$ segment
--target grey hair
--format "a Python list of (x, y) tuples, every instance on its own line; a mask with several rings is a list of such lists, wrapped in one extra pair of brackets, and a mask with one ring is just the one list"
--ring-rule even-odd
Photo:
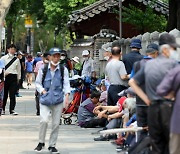
[(133, 111), (136, 107), (136, 98), (127, 98), (125, 101), (127, 105), (127, 107), (129, 110), (129, 111), (131, 115)]
[(161, 45), (159, 49), (159, 53), (162, 53), (163, 49), (165, 48), (169, 49), (171, 47), (167, 44), (163, 44), (165, 45)]

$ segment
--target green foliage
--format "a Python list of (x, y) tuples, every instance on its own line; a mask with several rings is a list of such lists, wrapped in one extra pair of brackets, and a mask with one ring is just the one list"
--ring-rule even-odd
[(149, 7), (146, 8), (144, 12), (142, 9), (141, 9), (134, 7), (136, 6), (130, 5), (129, 4), (129, 8), (123, 7), (123, 12), (122, 14), (123, 18), (123, 22), (129, 23), (136, 26), (138, 30), (139, 30), (143, 33), (147, 31), (151, 32), (155, 31), (159, 31), (160, 32), (165, 30), (166, 29), (167, 21), (165, 17), (166, 16), (160, 15), (155, 14), (153, 9)]
[[(25, 46), (26, 35), (26, 29), (24, 26), (25, 15), (30, 15), (33, 19), (33, 29), (35, 38), (35, 51), (39, 51), (39, 41), (44, 46), (43, 48), (47, 50), (53, 46), (54, 40), (54, 28), (58, 26), (59, 33), (57, 36), (57, 45), (60, 47), (69, 48), (69, 45), (72, 43), (70, 38), (70, 34), (66, 26), (67, 20), (68, 22), (68, 17), (72, 12), (72, 11), (80, 9), (93, 3), (99, 0), (14, 0), (6, 17), (7, 28), (11, 24), (13, 25), (12, 34), (10, 37), (14, 36), (15, 43), (19, 43), (21, 47)], [(37, 21), (38, 23), (38, 28), (37, 25)]]
[(57, 26), (60, 30), (64, 28), (68, 20), (68, 15), (69, 15), (73, 12), (71, 11), (77, 10), (93, 3), (98, 0), (44, 0), (45, 12), (48, 18), (48, 23), (55, 26), (56, 28)]

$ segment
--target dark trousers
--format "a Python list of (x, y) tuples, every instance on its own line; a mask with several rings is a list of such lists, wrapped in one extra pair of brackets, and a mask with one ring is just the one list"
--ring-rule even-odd
[(118, 96), (118, 92), (119, 94), (122, 90), (126, 89), (126, 87), (121, 85), (110, 85), (109, 89), (108, 90), (108, 103), (107, 101), (108, 106), (115, 106), (120, 97)]
[(35, 97), (36, 105), (37, 114), (41, 113), (40, 112), (39, 98), (39, 94), (36, 89), (35, 93)]
[(151, 138), (152, 150), (152, 154), (169, 154), (169, 131), (171, 114), (172, 108), (172, 104), (168, 102), (162, 101), (157, 101), (155, 102), (151, 102), (153, 103), (149, 106), (148, 115), (148, 121), (149, 133)]
[(22, 88), (23, 87), (24, 75), (25, 72), (23, 71), (21, 71), (21, 79), (19, 81), (19, 87)]
[(107, 120), (108, 119), (104, 118), (99, 119), (95, 118), (91, 120), (86, 122), (85, 123), (82, 127), (87, 128), (94, 128), (100, 126), (101, 127), (105, 127)]
[(9, 110), (11, 114), (13, 109), (14, 111), (16, 104), (16, 99), (15, 95), (17, 90), (17, 75), (13, 74), (8, 74), (10, 75), (7, 75), (5, 79), (4, 90), (3, 106), (3, 110), (5, 111), (5, 107), (7, 102), (8, 95), (9, 93), (10, 101), (10, 105)]
[[(137, 123), (138, 127), (147, 127), (148, 125), (148, 106), (141, 106), (137, 105), (136, 107), (136, 111)], [(143, 131), (138, 132), (138, 140), (143, 138), (147, 136), (148, 134), (149, 133), (145, 130), (141, 130)]]

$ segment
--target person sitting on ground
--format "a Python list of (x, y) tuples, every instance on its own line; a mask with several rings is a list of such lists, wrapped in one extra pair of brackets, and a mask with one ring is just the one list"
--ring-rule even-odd
[[(104, 130), (108, 129), (121, 128), (119, 127), (123, 124), (125, 128), (125, 124), (128, 122), (130, 113), (132, 113), (133, 110), (134, 112), (135, 104), (135, 98), (127, 98), (126, 100), (126, 97), (121, 97), (118, 102), (119, 105), (117, 106), (118, 111), (117, 111), (112, 114), (108, 113), (106, 116), (107, 120), (108, 118), (108, 123), (104, 129)], [(102, 134), (100, 137), (96, 138), (93, 139), (96, 141), (109, 141), (107, 140), (111, 139), (112, 135), (106, 135), (102, 136)], [(113, 107), (115, 110), (115, 106), (110, 106), (112, 107), (108, 106), (110, 107), (108, 111), (112, 112)], [(113, 139), (117, 139), (117, 137), (115, 134), (115, 138), (113, 134)], [(102, 112), (97, 115), (100, 116), (101, 114), (105, 114)], [(105, 115), (102, 115), (102, 117), (105, 117)], [(111, 107), (111, 111), (110, 109)]]
[(106, 122), (106, 119), (104, 118), (99, 118), (95, 117), (95, 114), (93, 112), (94, 108), (95, 108), (99, 101), (100, 96), (100, 92), (96, 91), (92, 91), (91, 94), (90, 98), (86, 99), (79, 107), (78, 112), (78, 122), (80, 127), (89, 128), (94, 128), (98, 126), (104, 127)]
[(101, 105), (106, 106), (107, 106), (107, 85), (105, 81), (106, 80), (102, 80), (100, 85), (101, 95), (99, 101), (101, 104)]

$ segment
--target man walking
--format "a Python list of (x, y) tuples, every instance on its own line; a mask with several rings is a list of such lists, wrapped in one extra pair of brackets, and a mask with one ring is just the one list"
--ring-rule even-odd
[[(36, 63), (36, 66), (34, 70), (35, 76), (36, 77), (40, 68), (41, 70), (44, 66), (44, 64), (48, 64), (49, 62), (49, 55), (50, 57), (49, 53), (44, 53), (43, 56), (43, 60)], [(35, 92), (36, 109), (37, 113), (36, 111), (36, 114), (38, 117), (40, 115), (40, 111), (39, 100), (39, 94), (37, 90)]]
[(49, 64), (44, 66), (44, 69), (40, 69), (38, 72), (36, 80), (36, 88), (37, 90), (40, 94), (40, 118), (41, 118), (40, 122), (39, 139), (39, 143), (37, 147), (36, 146), (35, 151), (39, 152), (44, 148), (45, 144), (45, 139), (48, 123), (48, 121), (51, 114), (52, 118), (52, 129), (49, 141), (49, 145), (48, 149), (51, 153), (56, 154), (54, 153), (59, 153), (57, 149), (55, 148), (58, 136), (59, 124), (63, 106), (63, 101), (64, 95), (65, 93), (65, 99), (64, 101), (67, 107), (68, 104), (70, 89), (68, 70), (64, 67), (60, 65), (59, 64), (60, 59), (61, 55), (60, 56), (61, 50), (58, 48), (52, 48), (50, 51), (51, 59)]
[(13, 44), (12, 44), (7, 47), (8, 54), (4, 56), (1, 58), (4, 62), (5, 66), (5, 78), (4, 93), (3, 106), (3, 110), (2, 114), (5, 114), (5, 109), (7, 101), (8, 95), (9, 93), (10, 100), (10, 104), (9, 111), (11, 115), (19, 115), (17, 114), (19, 113), (15, 112), (16, 100), (15, 94), (16, 94), (18, 82), (20, 80), (21, 76), (21, 67), (19, 59), (14, 56), (16, 52), (16, 46)]
[(121, 51), (119, 47), (113, 47), (112, 50), (112, 58), (107, 64), (105, 69), (106, 73), (107, 76), (110, 83), (110, 86), (108, 90), (108, 105), (112, 105), (112, 106), (116, 105), (117, 102), (119, 98), (118, 93), (125, 89), (126, 89), (127, 85), (127, 80), (128, 78), (126, 70), (123, 62), (121, 61), (120, 60), (121, 55)]

